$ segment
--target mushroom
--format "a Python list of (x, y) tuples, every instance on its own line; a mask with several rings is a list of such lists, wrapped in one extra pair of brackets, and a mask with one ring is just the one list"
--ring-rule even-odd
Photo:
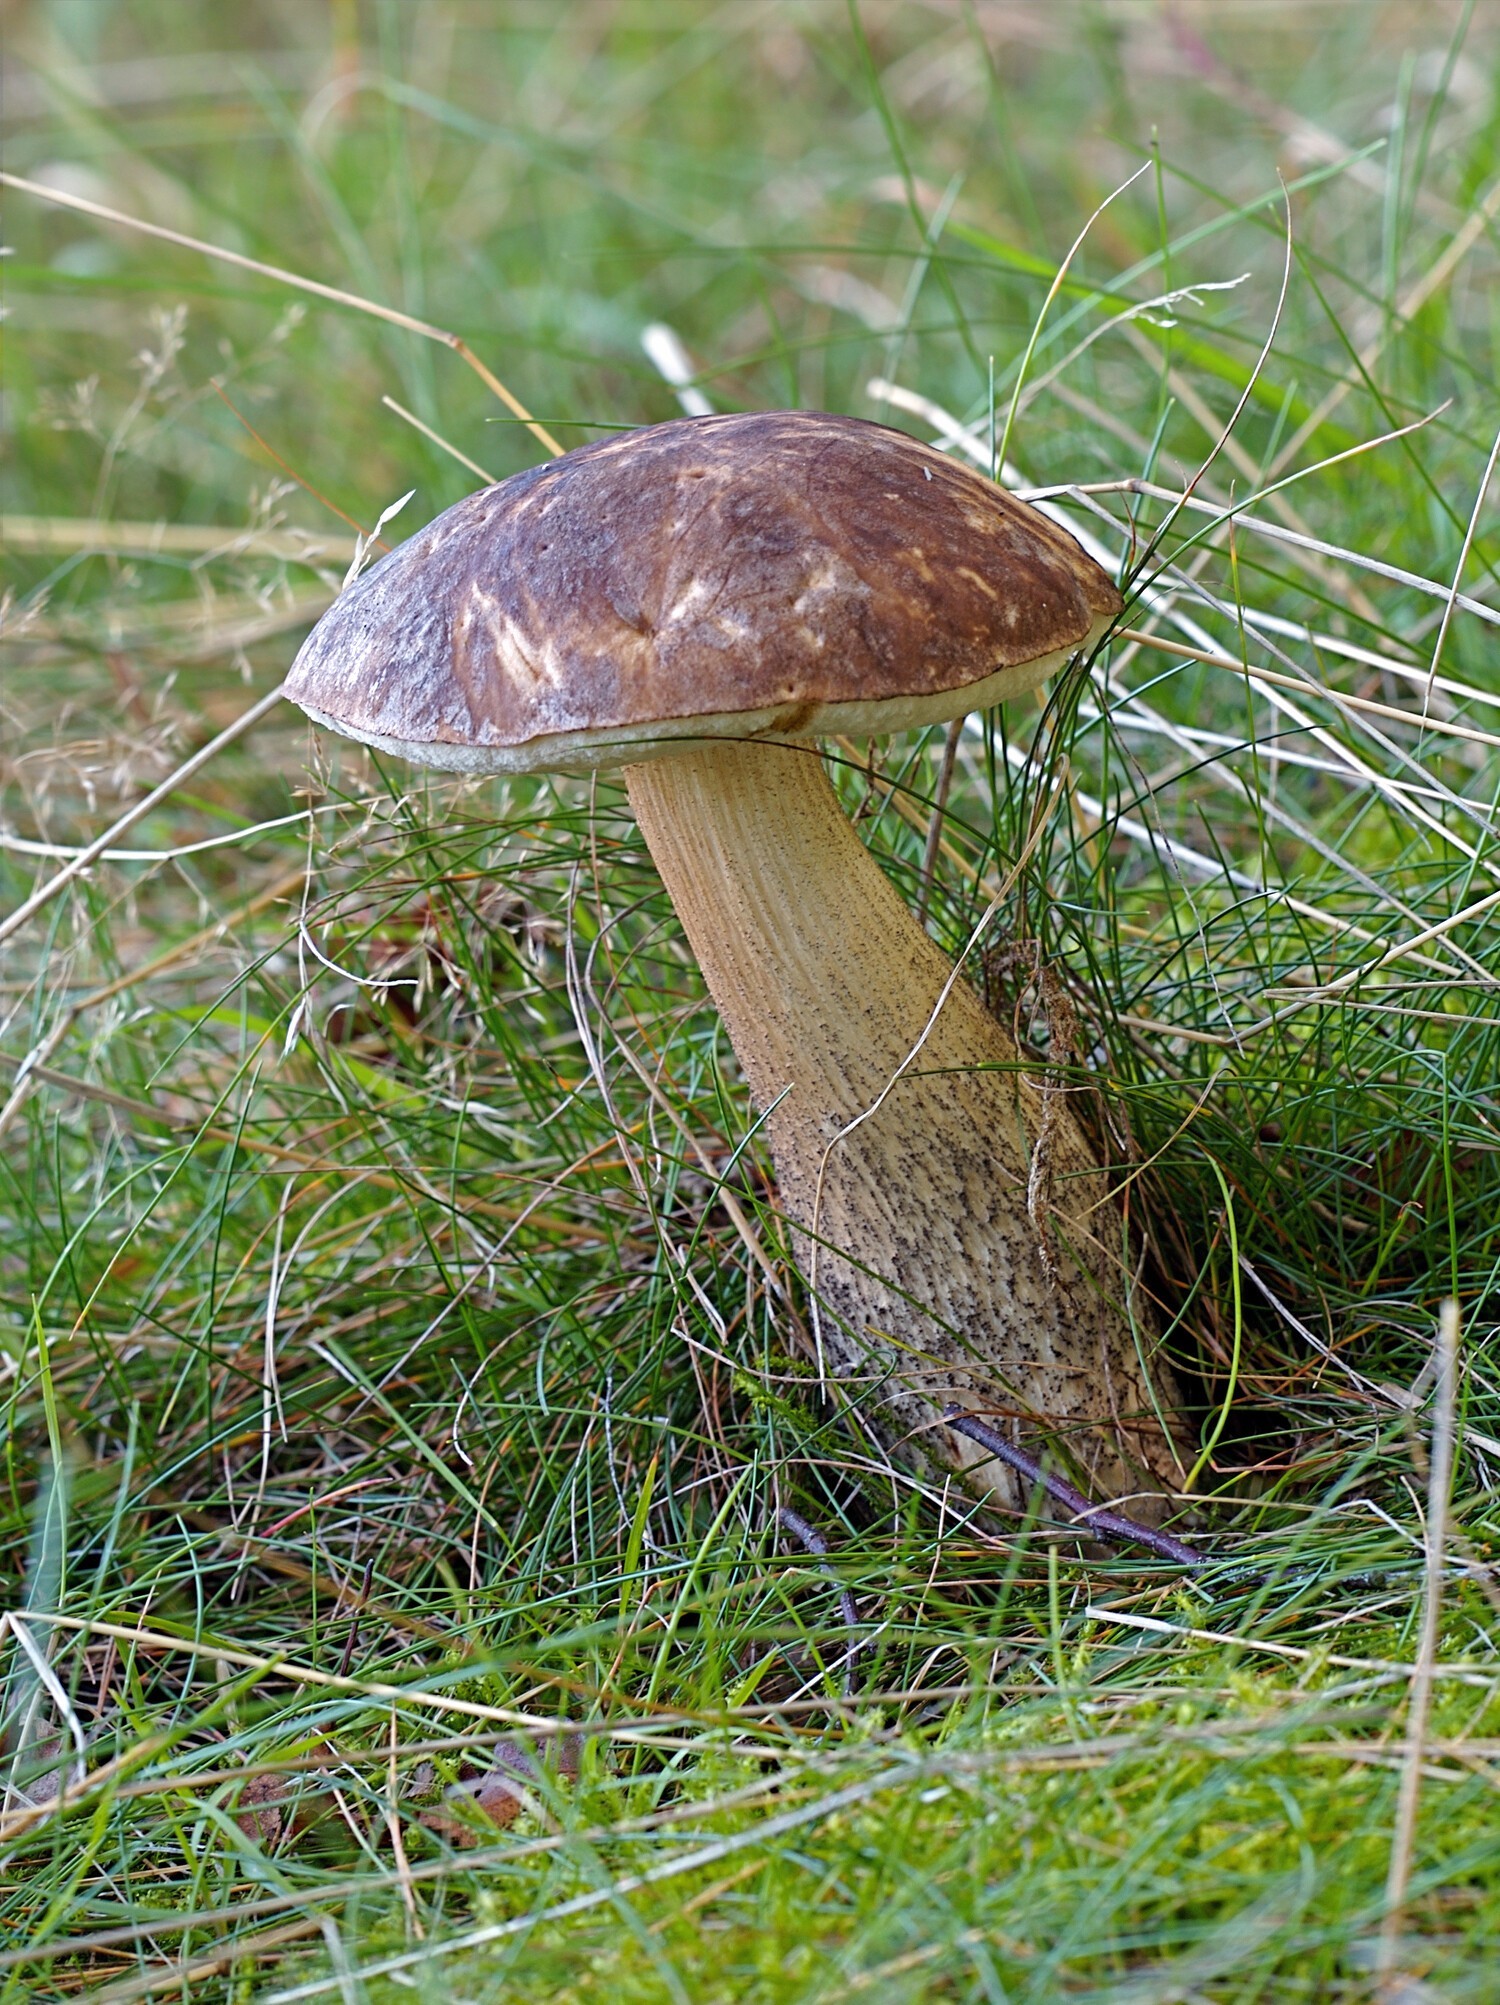
[(956, 1406), (1065, 1457), (1097, 1495), (1144, 1494), (1149, 1517), (1183, 1475), (1178, 1403), (1113, 1196), (1063, 1090), (1048, 1085), (910, 912), (844, 816), (813, 740), (825, 733), (875, 734), (950, 720), (1031, 688), (1101, 637), (1122, 603), (1112, 583), (1061, 529), (993, 484), (895, 429), (828, 414), (787, 412), (690, 418), (589, 444), (465, 498), (388, 556), (337, 599), (298, 654), (285, 690), (317, 723), (418, 763), (475, 773), (623, 767), (628, 797), (765, 1121), (782, 1206), (813, 1292), (819, 1371), (857, 1417), (909, 1467), (958, 1475), (969, 1490), (1014, 1508), (1028, 1493), (1019, 1476), (943, 1417)]

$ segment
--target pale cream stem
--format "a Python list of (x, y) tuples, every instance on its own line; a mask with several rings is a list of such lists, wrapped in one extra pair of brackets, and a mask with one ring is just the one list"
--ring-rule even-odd
[[(1010, 1432), (1059, 1439), (1100, 1495), (1173, 1481), (1178, 1456), (1154, 1416), (1136, 1341), (1155, 1331), (1150, 1315), (1127, 1315), (1119, 1215), (1071, 1112), (1050, 1124), (1053, 1257), (1027, 1214), (1027, 1186), (1045, 1108), (1043, 1069), (1023, 1063), (1013, 1042), (964, 980), (954, 982), (931, 1021), (952, 969), (856, 835), (811, 745), (722, 741), (626, 769), (629, 798), (724, 1021), (755, 1102), (764, 1110), (784, 1211), (820, 1241), (819, 1289), (833, 1374), (907, 1460), (966, 1470), (984, 1458), (972, 1443), (933, 1422), (950, 1399), (1013, 1424)], [(977, 1482), (1015, 1502), (1020, 1494), (1012, 1473), (986, 1461)]]

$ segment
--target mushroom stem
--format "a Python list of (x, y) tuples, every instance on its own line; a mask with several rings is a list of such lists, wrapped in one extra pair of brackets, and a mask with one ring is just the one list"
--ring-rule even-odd
[(1122, 1218), (1061, 1089), (1048, 1084), (968, 986), (952, 970), (853, 831), (812, 744), (719, 742), (625, 769), (630, 802), (723, 1018), (755, 1103), (763, 1108), (782, 1202), (817, 1300), (820, 1366), (886, 1445), (920, 1469), (959, 1473), (970, 1488), (1017, 1507), (1027, 1498), (1015, 1474), (941, 1421), (950, 1401), (993, 1415), (1013, 1438), (1041, 1436), (1066, 1457), (1096, 1495), (1159, 1494), (1183, 1479), (1170, 1373), (1153, 1359), (1157, 1326), (1129, 1271)]

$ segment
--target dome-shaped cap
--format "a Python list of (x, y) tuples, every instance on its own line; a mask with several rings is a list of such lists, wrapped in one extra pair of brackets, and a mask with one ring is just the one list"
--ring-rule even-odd
[(692, 417), (589, 444), (463, 499), (371, 569), (339, 598), (301, 648), (285, 691), (320, 724), (426, 764), (472, 770), (565, 770), (648, 756), (686, 738), (883, 731), (949, 718), (1031, 687), (1104, 627), (1122, 603), (1110, 580), (1061, 529), (993, 484), (899, 430), (820, 412)]

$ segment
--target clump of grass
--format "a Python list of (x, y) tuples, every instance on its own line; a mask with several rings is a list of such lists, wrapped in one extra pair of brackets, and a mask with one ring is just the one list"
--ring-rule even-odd
[[(944, 790), (942, 737), (832, 752), (864, 837), (955, 950), (1026, 843), (1031, 850), (970, 971), (1038, 1057), (1086, 1089), (1198, 1406), (1200, 1576), (1027, 1519), (1004, 1526), (877, 1464), (812, 1399), (795, 1340), (800, 1287), (732, 1060), (619, 795), (610, 785), (441, 782), (329, 745), (272, 708), (5, 941), (3, 1300), (8, 1607), (1, 1970), (11, 1995), (380, 1996), (901, 1997), (1366, 1997), (1400, 1970), (1441, 1997), (1482, 1997), (1494, 1919), (1497, 1143), (1495, 542), (1489, 526), (1495, 146), (1492, 34), (1462, 11), (1406, 64), (1378, 9), (1283, 23), (1284, 42), (1164, 31), (1158, 48), (1057, 9), (1010, 43), (965, 14), (657, 18), (591, 4), (475, 39), (457, 13), (335, 10), (333, 44), (289, 45), (272, 13), (245, 16), (238, 64), (211, 60), (210, 9), (139, 20), (70, 51), (39, 13), (10, 168), (456, 331), (564, 443), (676, 409), (639, 336), (668, 317), (719, 406), (808, 403), (892, 418), (985, 464), (999, 449), (1132, 584), (1131, 634), (1049, 703), (973, 721)], [(392, 497), (418, 489), (390, 537), (456, 498), (475, 476), (526, 464), (538, 443), (434, 342), (187, 252), (14, 198), (5, 505), (12, 584), (2, 876), (9, 908), (266, 692)], [(1420, 1746), (1402, 1738), (1422, 1600), (1434, 1322), (1445, 1298), (1463, 1316), (1461, 1423), (1432, 1711)], [(1401, 1910), (1387, 1908), (1400, 1775), (1422, 1788)], [(1151, 116), (1161, 144), (1057, 274), (1082, 219), (1137, 167)], [(503, 1826), (469, 1800), (511, 1777), (523, 1808)], [(777, 1523), (790, 1507), (828, 1542), (819, 1557)]]

